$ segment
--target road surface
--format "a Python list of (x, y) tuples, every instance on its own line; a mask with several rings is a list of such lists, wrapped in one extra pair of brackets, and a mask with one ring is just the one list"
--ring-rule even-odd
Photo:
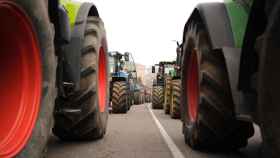
[(150, 104), (146, 104), (140, 105), (133, 106), (127, 114), (110, 114), (106, 137), (100, 140), (92, 142), (62, 142), (53, 136), (51, 139), (48, 146), (47, 158), (183, 158), (181, 157), (190, 158), (258, 158), (261, 153), (261, 140), (260, 133), (257, 127), (255, 134), (249, 141), (249, 145), (245, 148), (235, 152), (215, 153), (209, 153), (195, 151), (189, 148), (184, 142), (184, 138), (181, 129), (181, 124), (180, 120), (171, 119), (169, 115), (164, 114), (163, 110), (150, 110)]

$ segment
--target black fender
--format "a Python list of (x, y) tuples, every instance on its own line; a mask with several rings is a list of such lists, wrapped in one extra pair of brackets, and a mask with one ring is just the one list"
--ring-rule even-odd
[(71, 31), (70, 22), (68, 17), (67, 12), (62, 6), (59, 6), (58, 8), (59, 24), (58, 22), (59, 26), (59, 38), (57, 42), (59, 42), (61, 44), (66, 44), (70, 42), (71, 36)]
[(201, 23), (202, 22), (209, 34), (211, 45), (213, 49), (218, 49), (224, 47), (234, 47), (234, 40), (231, 27), (230, 25), (230, 21), (224, 4), (222, 3), (203, 3), (196, 6), (189, 19), (185, 25), (184, 29), (183, 42), (185, 41), (184, 36), (188, 29), (192, 24), (193, 22), (197, 23)]
[[(72, 32), (71, 31), (71, 36), (70, 43), (67, 45), (65, 47), (64, 63), (63, 68), (64, 69), (63, 73), (63, 77), (65, 82), (73, 83), (74, 85), (74, 89), (77, 90), (79, 89), (80, 75), (80, 63), (81, 51), (83, 44), (84, 37), (84, 33), (86, 28), (87, 18), (89, 16), (95, 16), (99, 17), (99, 14), (97, 9), (95, 5), (91, 3), (83, 3), (80, 8), (78, 12), (78, 14), (76, 18), (75, 25)], [(107, 52), (107, 46), (105, 49), (106, 49)]]

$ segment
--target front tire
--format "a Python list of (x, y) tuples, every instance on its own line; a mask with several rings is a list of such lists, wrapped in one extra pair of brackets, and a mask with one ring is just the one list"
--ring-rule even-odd
[(52, 132), (62, 140), (93, 140), (101, 138), (105, 135), (106, 131), (108, 116), (109, 92), (108, 79), (107, 60), (108, 58), (106, 50), (106, 46), (103, 45), (104, 40), (106, 39), (105, 35), (104, 24), (100, 18), (90, 16), (87, 20), (86, 30), (85, 33), (84, 48), (82, 49), (80, 61), (81, 66), (80, 79), (80, 90), (73, 92), (68, 92), (67, 97), (60, 96), (56, 101), (55, 124)]

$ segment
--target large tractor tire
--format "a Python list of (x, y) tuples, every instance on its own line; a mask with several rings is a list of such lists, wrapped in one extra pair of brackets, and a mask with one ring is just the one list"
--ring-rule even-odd
[(56, 73), (56, 62), (53, 42), (54, 40), (54, 30), (49, 20), (47, 4), (43, 1), (31, 0), (16, 0), (14, 1), (0, 1), (0, 17), (1, 21), (0, 38), (1, 62), (0, 71), (1, 75), (0, 90), (0, 100), (1, 104), (0, 113), (0, 158), (7, 158), (13, 157), (20, 158), (38, 158), (43, 156), (46, 150), (46, 145), (50, 134), (53, 120), (53, 112), (54, 102), (56, 95), (55, 83)]
[(152, 96), (152, 108), (155, 109), (162, 109), (163, 107), (164, 100), (163, 87), (161, 86), (155, 86), (153, 87)]
[(128, 100), (128, 87), (127, 82), (123, 81), (117, 81), (113, 83), (112, 100), (112, 112), (115, 113), (127, 113), (128, 109), (129, 109)]
[(61, 139), (66, 141), (87, 140), (95, 140), (103, 137), (106, 131), (108, 116), (109, 92), (108, 78), (107, 61), (108, 58), (106, 50), (106, 46), (104, 46), (104, 40), (106, 40), (104, 26), (102, 20), (96, 17), (89, 16), (87, 19), (87, 23), (84, 36), (85, 36), (83, 45), (84, 47), (81, 51), (80, 64), (81, 68), (80, 75), (80, 88), (78, 91), (68, 92), (67, 97), (60, 96), (56, 101), (55, 111), (55, 124), (52, 132)]
[(179, 79), (175, 79), (177, 80), (172, 80), (171, 95), (170, 114), (171, 118), (180, 118), (180, 105), (181, 89), (181, 80)]
[(184, 53), (182, 65), (182, 92), (181, 109), (182, 113), (181, 116), (183, 123), (183, 130), (185, 138), (185, 142), (195, 149), (202, 150), (200, 149), (209, 150), (224, 150), (222, 149), (231, 150), (237, 149), (247, 145), (247, 139), (253, 135), (254, 131), (252, 123), (237, 121), (235, 117), (233, 100), (231, 94), (230, 86), (224, 59), (222, 54), (220, 54), (212, 50), (209, 40), (208, 33), (201, 24), (199, 25), (194, 24), (189, 27), (185, 37), (183, 48)]
[(163, 107), (165, 114), (169, 114), (170, 113), (171, 97), (171, 80), (172, 82), (171, 76), (170, 78), (169, 76), (165, 78), (164, 89), (164, 103)]
[(271, 13), (268, 20), (268, 24), (266, 30), (263, 35), (258, 38), (256, 46), (258, 54), (259, 60), (258, 85), (258, 102), (257, 115), (259, 119), (264, 145), (264, 153), (263, 157), (278, 158), (280, 154), (280, 130), (279, 126), (280, 122), (280, 109), (279, 102), (280, 94), (279, 96), (280, 82), (280, 75), (279, 71), (280, 63), (279, 64), (280, 55), (279, 53), (280, 49), (279, 45), (280, 35), (279, 33), (280, 29), (279, 25), (280, 19), (279, 15), (280, 13), (280, 2), (276, 0), (274, 6), (270, 1), (266, 1), (267, 5), (271, 5)]

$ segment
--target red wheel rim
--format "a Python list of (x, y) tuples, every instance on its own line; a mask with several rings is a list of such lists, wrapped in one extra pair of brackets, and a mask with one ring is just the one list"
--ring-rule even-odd
[(39, 111), (41, 95), (41, 78), (42, 80), (41, 67), (40, 52), (38, 48), (37, 40), (30, 21), (24, 12), (17, 6), (11, 2), (2, 1), (0, 4), (0, 18), (2, 22), (0, 32), (0, 51), (1, 49), (0, 58), (1, 59), (0, 70), (1, 75), (0, 82), (0, 101), (1, 105), (0, 114), (0, 157), (13, 157), (22, 150), (32, 133)]
[(99, 50), (99, 54), (98, 75), (98, 87), (99, 85), (98, 92), (98, 100), (100, 112), (104, 112), (106, 107), (106, 103), (107, 85), (107, 68), (106, 55), (103, 47), (102, 46)]
[(188, 106), (188, 116), (190, 120), (190, 121), (195, 122), (197, 118), (198, 103), (199, 95), (199, 72), (198, 65), (197, 52), (194, 50), (191, 54), (191, 56), (189, 62), (188, 70), (187, 75), (187, 85), (186, 83)]

